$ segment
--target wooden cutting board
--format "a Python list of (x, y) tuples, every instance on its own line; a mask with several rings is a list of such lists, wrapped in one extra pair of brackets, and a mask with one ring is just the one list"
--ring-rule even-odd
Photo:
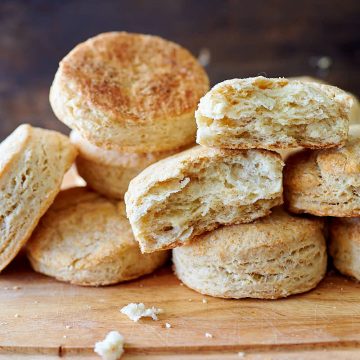
[[(151, 275), (136, 281), (102, 288), (85, 288), (62, 283), (33, 272), (22, 253), (0, 276), (0, 359), (50, 359), (62, 356), (69, 358), (97, 358), (93, 352), (94, 343), (103, 338), (111, 330), (117, 330), (126, 337), (126, 354), (123, 359), (148, 359), (152, 360), (169, 359), (240, 359), (239, 352), (245, 352), (244, 359), (360, 359), (360, 285), (336, 274), (329, 274), (318, 288), (308, 293), (277, 301), (245, 300), (225, 300), (203, 296), (181, 285), (168, 266)], [(119, 312), (119, 308), (131, 302), (140, 302), (165, 309), (158, 322), (147, 319), (135, 323)], [(212, 333), (212, 338), (205, 337), (205, 332)], [(170, 329), (165, 328), (166, 321), (172, 325)]]

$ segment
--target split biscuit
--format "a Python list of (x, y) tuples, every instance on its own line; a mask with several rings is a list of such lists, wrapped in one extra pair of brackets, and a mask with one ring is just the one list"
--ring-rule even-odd
[(27, 245), (27, 253), (31, 264), (35, 271), (54, 277), (59, 280), (85, 286), (92, 286), (107, 285), (137, 278), (150, 273), (163, 264), (168, 257), (168, 253), (163, 251), (150, 254), (141, 254), (138, 244), (134, 239), (131, 228), (126, 216), (124, 203), (110, 200), (84, 187), (79, 187), (62, 191), (40, 222)]
[(290, 215), (280, 208), (276, 208), (269, 216), (257, 220), (249, 224), (226, 226), (200, 236), (189, 244), (173, 250), (173, 260), (175, 273), (182, 282), (189, 287), (203, 294), (225, 298), (247, 298), (274, 299), (308, 291), (316, 286), (323, 278), (326, 272), (327, 260), (326, 246), (323, 231), (324, 224), (321, 219), (302, 218)]
[(282, 173), (283, 163), (279, 154), (264, 150), (224, 150), (197, 146), (151, 165), (130, 182), (129, 188), (125, 196), (127, 212), (136, 239), (139, 243), (143, 252), (150, 252), (162, 249), (169, 249), (187, 242), (196, 236), (224, 225), (249, 222), (270, 213), (271, 208), (282, 203)]
[(179, 152), (179, 149), (160, 152), (146, 153), (126, 153), (113, 150), (107, 150), (93, 145), (83, 138), (76, 132), (72, 131), (70, 136), (72, 143), (79, 149), (79, 155), (76, 160), (76, 165), (79, 175), (86, 181), (87, 185), (101, 194), (111, 198), (119, 199), (123, 199), (131, 180), (135, 177), (148, 166), (157, 161)]
[(350, 108), (352, 104), (352, 99), (347, 93), (333, 86), (319, 84), (281, 78), (266, 78), (261, 76), (253, 78), (228, 80), (214, 86), (200, 101), (196, 114), (197, 127), (197, 142), (201, 145), (220, 148), (243, 149), (253, 148), (276, 149), (292, 148), (300, 146), (310, 148), (328, 148), (343, 145), (347, 139)]
[(41, 217), (49, 207), (60, 190), (61, 183), (64, 175), (74, 161), (77, 154), (76, 148), (72, 145), (67, 137), (57, 132), (32, 127), (25, 124), (20, 126), (0, 144), (0, 267), (0, 271), (4, 269), (16, 255), (29, 238)]
[(336, 268), (343, 274), (354, 278), (360, 280), (360, 218), (332, 218), (329, 225), (330, 241), (329, 252), (333, 259), (333, 262)]
[(360, 125), (352, 125), (350, 129), (350, 135), (346, 145), (342, 148), (312, 151), (308, 150), (303, 150), (287, 158), (284, 174), (284, 191), (286, 203), (290, 211), (297, 213), (307, 213), (319, 216), (350, 217), (360, 216)]
[[(350, 123), (351, 124), (359, 124), (360, 122), (360, 102), (357, 96), (349, 92), (346, 93), (352, 98), (353, 102), (351, 108), (349, 117)], [(321, 84), (325, 84), (330, 85), (321, 79), (315, 78), (308, 76), (300, 76), (298, 77), (293, 77), (288, 79), (290, 79), (299, 80), (305, 82), (313, 82)]]
[(56, 117), (96, 146), (126, 152), (154, 152), (172, 150), (195, 142), (196, 126), (194, 115), (199, 100), (209, 88), (209, 80), (204, 70), (194, 57), (185, 49), (174, 43), (155, 36), (122, 32), (111, 32), (98, 35), (78, 45), (61, 61), (50, 91), (50, 102)]

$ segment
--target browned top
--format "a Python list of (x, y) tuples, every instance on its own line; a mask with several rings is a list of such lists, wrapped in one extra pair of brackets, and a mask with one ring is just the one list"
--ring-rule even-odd
[(80, 95), (90, 108), (112, 115), (118, 119), (145, 120), (150, 118), (154, 119), (166, 116), (177, 116), (194, 110), (201, 96), (208, 90), (209, 82), (205, 71), (191, 54), (179, 45), (155, 36), (128, 33), (124, 32), (112, 32), (98, 35), (77, 46), (61, 61), (59, 69), (60, 81), (70, 84), (74, 91)]

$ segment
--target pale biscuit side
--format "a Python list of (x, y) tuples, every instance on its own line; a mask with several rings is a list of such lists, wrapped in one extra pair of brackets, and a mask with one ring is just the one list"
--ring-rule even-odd
[(27, 241), (40, 218), (51, 204), (59, 191), (63, 176), (75, 159), (77, 153), (75, 148), (65, 136), (57, 132), (34, 128), (28, 125), (20, 125), (0, 146), (0, 152), (4, 155), (0, 161), (0, 220), (1, 224), (0, 231), (0, 271), (6, 266), (20, 250), (23, 245)]
[(173, 259), (175, 273), (184, 284), (201, 293), (212, 296), (228, 298), (243, 298), (247, 297), (265, 299), (275, 299), (307, 291), (315, 287), (324, 276), (326, 272), (327, 258), (325, 242), (323, 231), (323, 222), (319, 219), (306, 219), (292, 216), (277, 208), (271, 215), (257, 220), (250, 224), (245, 224), (226, 226), (200, 236), (189, 244), (173, 250)]

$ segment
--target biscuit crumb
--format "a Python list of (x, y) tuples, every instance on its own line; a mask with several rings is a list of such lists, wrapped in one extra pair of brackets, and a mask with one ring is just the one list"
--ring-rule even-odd
[(9, 287), (4, 287), (4, 290), (9, 290)]
[(180, 286), (184, 286), (184, 285), (181, 281), (179, 284)]
[(157, 321), (158, 319), (157, 315), (163, 313), (163, 310), (158, 308), (153, 307), (149, 308), (146, 309), (144, 304), (142, 303), (131, 303), (121, 308), (120, 312), (126, 315), (132, 320), (136, 323), (140, 318), (145, 317), (150, 317), (154, 320)]
[(39, 302), (35, 300), (34, 303), (34, 304), (38, 304)]
[(187, 300), (190, 302), (192, 302), (192, 299), (190, 298)]
[(213, 335), (212, 334), (207, 332), (206, 334), (205, 332), (205, 337), (208, 338), (213, 338)]
[(124, 338), (119, 332), (115, 331), (111, 331), (106, 335), (105, 339), (96, 343), (94, 348), (94, 352), (101, 356), (102, 360), (116, 360), (120, 358), (124, 352)]
[(14, 316), (15, 318), (19, 318), (21, 316), (19, 314), (15, 314)]
[(208, 299), (203, 298), (202, 301), (205, 305), (208, 301), (206, 300)]
[(0, 326), (7, 325), (9, 324), (6, 322), (0, 322)]
[(69, 325), (66, 325), (65, 328), (67, 329), (71, 329), (73, 327)]
[(238, 357), (242, 358), (245, 357), (245, 352), (238, 352)]
[(13, 290), (17, 290), (21, 289), (20, 286), (13, 286), (12, 288)]
[(168, 329), (172, 327), (170, 323), (165, 323), (165, 327)]
[(65, 335), (63, 335), (63, 338), (66, 339), (68, 337)]

